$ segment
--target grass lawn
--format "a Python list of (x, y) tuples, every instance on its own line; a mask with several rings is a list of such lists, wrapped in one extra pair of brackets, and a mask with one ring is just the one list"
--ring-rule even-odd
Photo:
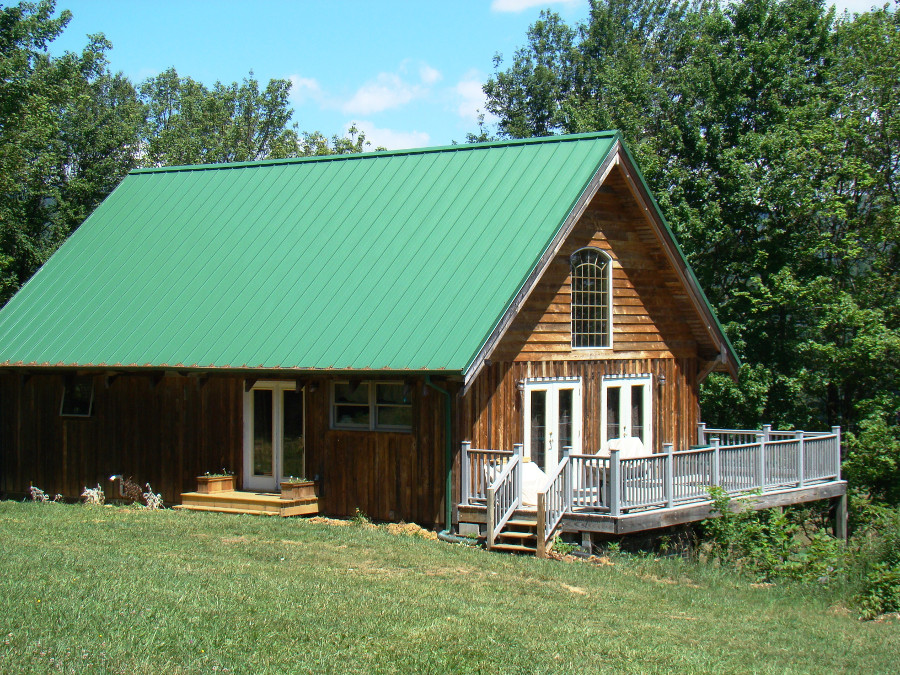
[(791, 673), (810, 672), (897, 673), (900, 668), (900, 622), (859, 622), (851, 612), (830, 606), (820, 597), (774, 587), (756, 587), (731, 574), (681, 562), (614, 558), (612, 566), (562, 562), (495, 554), (359, 525), (341, 527), (295, 519), (136, 510), (124, 508), (0, 502), (0, 673), (199, 673), (440, 672)]

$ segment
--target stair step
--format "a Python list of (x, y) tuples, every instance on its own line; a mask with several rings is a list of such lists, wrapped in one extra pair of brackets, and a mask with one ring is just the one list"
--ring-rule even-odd
[(505, 530), (500, 532), (498, 536), (502, 538), (536, 539), (536, 534), (532, 532), (509, 531)]
[(203, 512), (209, 512), (252, 515), (273, 516), (281, 515), (276, 512), (256, 510), (210, 506), (192, 505), (176, 505), (172, 508), (179, 510), (185, 510)]
[(536, 548), (517, 544), (509, 544), (500, 542), (502, 543), (495, 543), (492, 548), (495, 550), (524, 553), (536, 554)]
[(526, 527), (537, 528), (537, 521), (523, 518), (512, 518), (506, 522), (505, 527), (515, 526), (516, 527)]

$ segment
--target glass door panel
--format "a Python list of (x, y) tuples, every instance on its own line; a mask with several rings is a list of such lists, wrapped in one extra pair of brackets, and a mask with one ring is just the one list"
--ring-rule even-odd
[(644, 390), (646, 385), (633, 385), (631, 388), (631, 436), (638, 438), (642, 441), (645, 441), (644, 424)]
[(282, 449), (281, 474), (282, 478), (293, 477), (305, 477), (304, 415), (304, 401), (303, 392), (295, 390), (283, 390)]
[(252, 458), (252, 476), (273, 476), (273, 390), (253, 390), (253, 435)]
[(606, 418), (604, 442), (622, 435), (620, 420), (620, 399), (621, 387), (607, 387), (605, 404)]
[(573, 412), (574, 394), (573, 389), (568, 388), (566, 389), (560, 389), (558, 393), (558, 443), (560, 448), (564, 448), (568, 446), (572, 446), (573, 440), (572, 435), (574, 410)]
[(538, 390), (531, 392), (530, 440), (530, 448), (531, 458), (543, 471), (546, 467), (546, 445), (547, 441), (546, 434), (547, 425), (546, 412), (546, 391)]
[(652, 375), (640, 375), (638, 376), (617, 376), (605, 378), (602, 383), (602, 419), (601, 424), (603, 431), (602, 449), (607, 451), (609, 441), (613, 439), (633, 437), (639, 439), (646, 449), (652, 449)]

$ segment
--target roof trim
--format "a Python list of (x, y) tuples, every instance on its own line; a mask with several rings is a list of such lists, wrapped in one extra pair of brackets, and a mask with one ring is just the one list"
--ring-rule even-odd
[(483, 368), (486, 360), (502, 339), (515, 318), (582, 215), (599, 188), (617, 162), (620, 147), (623, 147), (620, 133), (616, 132), (614, 142), (598, 165), (590, 180), (586, 184), (561, 225), (546, 247), (515, 295), (507, 305), (494, 328), (464, 372), (464, 393)]
[(129, 171), (129, 175), (207, 170), (220, 170), (227, 169), (338, 161), (350, 161), (375, 157), (386, 157), (476, 150), (491, 147), (506, 147), (544, 143), (560, 143), (599, 138), (612, 138), (620, 135), (616, 130), (556, 136), (550, 136), (477, 143), (455, 144), (451, 145), (358, 153), (352, 154), (316, 156), (237, 162), (140, 168)]

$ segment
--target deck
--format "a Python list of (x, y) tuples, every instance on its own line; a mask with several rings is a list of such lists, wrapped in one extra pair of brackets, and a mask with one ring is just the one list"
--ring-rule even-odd
[(510, 519), (534, 519), (538, 554), (546, 550), (558, 532), (597, 533), (619, 535), (662, 528), (701, 520), (715, 515), (709, 487), (720, 486), (726, 493), (758, 509), (828, 499), (840, 498), (837, 532), (845, 537), (846, 482), (840, 477), (840, 430), (837, 426), (829, 432), (775, 431), (768, 427), (757, 430), (708, 429), (701, 423), (696, 447), (676, 451), (671, 444), (664, 444), (664, 452), (624, 459), (614, 449), (608, 456), (575, 454), (564, 448), (563, 458), (538, 492), (536, 505), (523, 502), (523, 461), (520, 445), (509, 451), (473, 449), (464, 443), (462, 451), (462, 498), (457, 510), (459, 524), (485, 525), (489, 547), (499, 544)]
[(250, 492), (231, 490), (225, 490), (210, 493), (198, 492), (181, 493), (182, 504), (174, 507), (177, 509), (225, 513), (262, 515), (287, 517), (318, 514), (318, 501), (316, 497), (293, 499), (285, 498), (279, 493)]

